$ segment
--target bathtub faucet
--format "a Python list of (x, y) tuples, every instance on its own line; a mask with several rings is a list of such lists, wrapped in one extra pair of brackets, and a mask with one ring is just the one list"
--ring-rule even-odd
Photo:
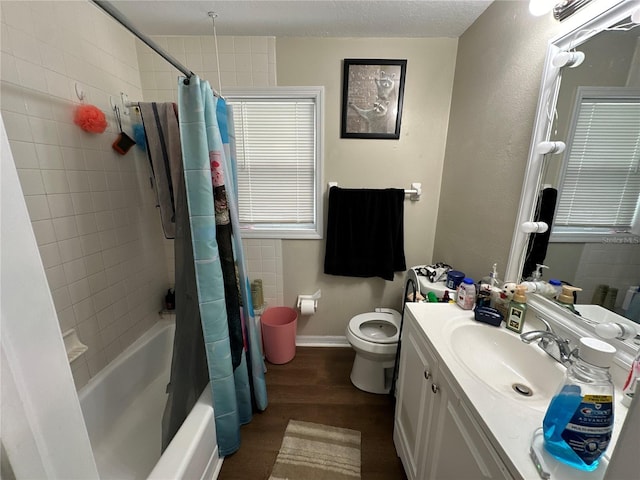
[(522, 341), (528, 344), (536, 340), (539, 340), (538, 345), (540, 348), (557, 361), (566, 367), (570, 366), (572, 362), (571, 358), (575, 351), (575, 350), (571, 348), (569, 342), (549, 329), (545, 331), (540, 330), (530, 331), (520, 335)]

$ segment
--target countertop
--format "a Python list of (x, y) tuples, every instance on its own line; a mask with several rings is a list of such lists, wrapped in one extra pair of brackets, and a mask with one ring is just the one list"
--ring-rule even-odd
[[(461, 399), (469, 406), (499, 455), (514, 476), (529, 480), (540, 477), (529, 455), (530, 447), (534, 432), (541, 426), (548, 402), (544, 399), (533, 399), (531, 404), (527, 405), (528, 399), (514, 393), (500, 393), (477, 378), (459, 358), (453, 350), (449, 341), (452, 330), (461, 324), (473, 324), (489, 329), (499, 328), (508, 333), (518, 337), (518, 334), (503, 327), (495, 327), (480, 323), (474, 320), (472, 311), (463, 310), (454, 303), (407, 303), (405, 321), (416, 321), (428, 342), (440, 357), (440, 368), (446, 370), (457, 383), (458, 389), (465, 398)], [(551, 474), (551, 479), (580, 479), (595, 480), (603, 477), (606, 465), (615, 445), (615, 441), (620, 432), (627, 410), (620, 402), (621, 390), (616, 386), (614, 413), (614, 428), (612, 440), (599, 467), (593, 472), (585, 472), (566, 466), (544, 453), (544, 459)], [(544, 325), (528, 313), (523, 331), (544, 329)], [(540, 352), (540, 361), (557, 363), (536, 345), (532, 343), (530, 347)], [(557, 364), (560, 369), (565, 368)]]

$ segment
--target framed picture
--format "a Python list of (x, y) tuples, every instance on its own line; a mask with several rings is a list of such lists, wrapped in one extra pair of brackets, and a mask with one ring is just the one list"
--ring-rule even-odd
[(341, 138), (382, 139), (399, 139), (402, 113), (405, 77), (407, 60), (355, 59), (344, 59), (341, 134)]

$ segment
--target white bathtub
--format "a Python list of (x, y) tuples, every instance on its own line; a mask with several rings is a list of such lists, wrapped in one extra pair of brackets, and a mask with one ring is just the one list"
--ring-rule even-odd
[(210, 389), (206, 388), (197, 403), (161, 457), (161, 422), (167, 396), (165, 390), (169, 380), (173, 343), (174, 325), (172, 321), (160, 321), (90, 381), (78, 394), (99, 473), (102, 479), (132, 480), (149, 478), (156, 479), (216, 479), (223, 461), (218, 456)]

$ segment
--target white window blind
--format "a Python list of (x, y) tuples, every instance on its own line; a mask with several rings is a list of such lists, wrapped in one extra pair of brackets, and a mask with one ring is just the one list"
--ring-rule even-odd
[(321, 167), (321, 155), (319, 137), (319, 96), (289, 91), (284, 96), (285, 86), (260, 94), (243, 95), (226, 93), (228, 104), (232, 107), (235, 127), (239, 219), (248, 236), (264, 236), (286, 238), (306, 238), (305, 231), (318, 238), (321, 221), (319, 214), (319, 182)]
[(569, 227), (605, 227), (619, 231), (630, 229), (639, 206), (640, 182), (640, 97), (580, 96), (574, 114), (573, 137), (569, 138), (566, 165), (554, 225)]

